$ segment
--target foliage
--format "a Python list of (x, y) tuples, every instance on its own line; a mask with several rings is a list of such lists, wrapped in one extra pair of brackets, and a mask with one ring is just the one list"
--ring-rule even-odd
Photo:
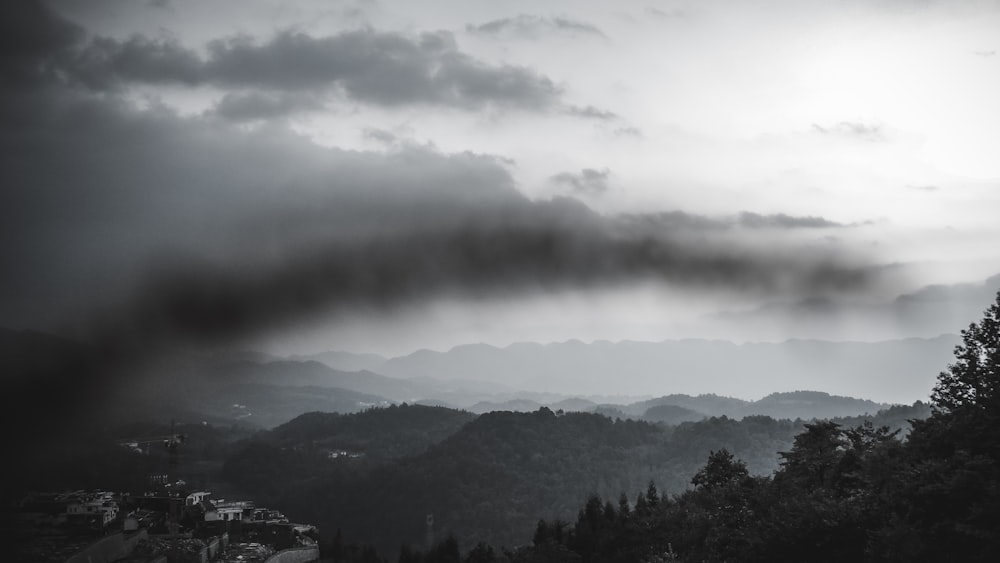
[(706, 465), (696, 473), (691, 482), (695, 487), (708, 490), (717, 489), (741, 482), (749, 477), (745, 463), (740, 460), (736, 460), (732, 454), (723, 448), (717, 452), (713, 451), (709, 455)]
[[(796, 433), (804, 427), (801, 421), (778, 421), (762, 415), (737, 420), (719, 416), (671, 427), (584, 413), (557, 414), (545, 408), (533, 413), (493, 412), (478, 417), (460, 411), (411, 405), (376, 409), (349, 415), (311, 413), (246, 443), (225, 465), (227, 478), (240, 485), (262, 503), (279, 506), (293, 519), (315, 523), (322, 529), (342, 529), (352, 540), (373, 543), (384, 553), (394, 553), (401, 545), (426, 545), (426, 514), (434, 514), (436, 535), (452, 533), (465, 549), (481, 542), (494, 545), (519, 545), (530, 539), (539, 517), (569, 522), (576, 516), (579, 499), (589, 494), (617, 500), (606, 513), (627, 514), (660, 504), (691, 487), (691, 477), (703, 464), (707, 454), (724, 450), (743, 461), (748, 475), (769, 475), (779, 468), (775, 452), (790, 449)], [(367, 452), (364, 457), (330, 459), (324, 452), (337, 448)]]
[(986, 311), (983, 319), (978, 323), (973, 323), (961, 333), (962, 343), (955, 348), (956, 361), (940, 374), (936, 385), (931, 396), (937, 413), (968, 416), (991, 415), (995, 418), (1000, 410), (1000, 370), (1000, 350), (997, 345), (1000, 340), (1000, 292), (996, 301)]

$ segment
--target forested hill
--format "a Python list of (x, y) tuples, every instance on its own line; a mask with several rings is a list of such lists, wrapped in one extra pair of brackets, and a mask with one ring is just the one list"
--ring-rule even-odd
[(475, 415), (467, 412), (448, 408), (417, 405), (403, 404), (373, 409), (351, 414), (315, 412), (307, 413), (271, 430), (270, 436), (280, 443), (305, 444), (310, 442), (313, 446), (332, 450), (344, 450), (377, 458), (387, 458), (418, 454), (455, 433), (466, 423), (474, 419)]
[(246, 383), (287, 386), (333, 387), (381, 397), (396, 401), (408, 400), (414, 397), (424, 397), (433, 393), (433, 388), (414, 381), (386, 377), (369, 371), (347, 372), (333, 369), (322, 363), (315, 361), (268, 361), (262, 362), (242, 360), (206, 363), (199, 374), (202, 378), (233, 383)]
[[(385, 553), (395, 552), (401, 544), (422, 545), (426, 536), (425, 515), (434, 514), (436, 534), (453, 533), (467, 547), (481, 540), (497, 545), (519, 545), (528, 539), (539, 517), (572, 519), (581, 499), (592, 493), (615, 499), (622, 491), (633, 497), (654, 480), (664, 493), (681, 493), (689, 487), (690, 476), (702, 465), (710, 451), (726, 448), (746, 460), (752, 473), (766, 475), (778, 468), (777, 452), (788, 450), (804, 422), (752, 416), (739, 420), (717, 416), (672, 427), (587, 413), (558, 414), (544, 407), (532, 413), (494, 412), (478, 416), (442, 407), (400, 405), (347, 415), (309, 413), (250, 442), (226, 462), (226, 477), (265, 501), (279, 500), (290, 517), (317, 523), (324, 530), (341, 530), (345, 537), (376, 545)], [(893, 422), (907, 426), (906, 419), (927, 416), (927, 405), (894, 408), (873, 418), (877, 424)], [(362, 457), (330, 456), (330, 452), (365, 453)]]
[(283, 498), (290, 512), (300, 506), (307, 518), (328, 529), (341, 529), (345, 536), (377, 545), (382, 550), (394, 551), (401, 543), (422, 545), (426, 534), (425, 515), (433, 513), (437, 533), (454, 533), (465, 542), (519, 543), (530, 533), (539, 515), (571, 515), (581, 493), (638, 486), (647, 482), (658, 445), (662, 443), (663, 430), (644, 422), (613, 420), (599, 415), (579, 413), (558, 416), (547, 408), (531, 413), (496, 412), (483, 415), (423, 454), (380, 465), (363, 474), (338, 472), (303, 489), (297, 499), (293, 493)]
[(866, 414), (873, 414), (891, 406), (863, 399), (833, 395), (817, 391), (774, 392), (754, 402), (711, 394), (693, 396), (682, 394), (673, 394), (619, 407), (625, 414), (637, 415), (651, 421), (678, 422), (712, 416), (725, 416), (739, 418), (746, 416), (763, 415), (775, 418), (800, 419), (829, 418)]

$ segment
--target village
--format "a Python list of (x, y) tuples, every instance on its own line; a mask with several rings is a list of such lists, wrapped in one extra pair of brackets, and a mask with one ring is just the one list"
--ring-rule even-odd
[[(214, 497), (210, 491), (190, 490), (183, 480), (162, 484), (154, 490), (140, 495), (99, 490), (31, 493), (24, 497), (16, 508), (15, 537), (19, 538), (15, 560), (51, 563), (258, 563), (303, 563), (319, 559), (318, 530), (312, 525), (291, 523), (280, 511), (258, 506), (251, 500), (232, 500)], [(163, 476), (151, 475), (152, 481)]]

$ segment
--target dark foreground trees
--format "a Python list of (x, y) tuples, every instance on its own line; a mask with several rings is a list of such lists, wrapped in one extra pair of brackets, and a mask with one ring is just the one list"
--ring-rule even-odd
[(910, 554), (909, 559), (932, 560), (994, 561), (1000, 559), (1000, 388), (1000, 292), (996, 301), (987, 309), (982, 320), (962, 331), (962, 342), (955, 350), (956, 361), (941, 373), (932, 394), (932, 414), (927, 420), (915, 421), (906, 449), (907, 459), (896, 481), (894, 494), (887, 499), (894, 520), (876, 535), (874, 551), (888, 557), (897, 554)]

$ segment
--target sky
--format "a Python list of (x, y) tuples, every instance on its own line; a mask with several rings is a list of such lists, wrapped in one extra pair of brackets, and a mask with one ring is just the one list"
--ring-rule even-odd
[[(54, 0), (4, 3), (0, 11), (0, 326), (53, 332), (92, 340), (251, 347), (282, 354), (345, 350), (393, 355), (479, 342), (716, 338), (742, 342), (810, 338), (873, 340), (956, 332), (988, 305), (977, 288), (1000, 271), (1000, 56), (1000, 2), (911, 0), (618, 1), (463, 1)], [(913, 301), (942, 294), (961, 306), (913, 309)]]

